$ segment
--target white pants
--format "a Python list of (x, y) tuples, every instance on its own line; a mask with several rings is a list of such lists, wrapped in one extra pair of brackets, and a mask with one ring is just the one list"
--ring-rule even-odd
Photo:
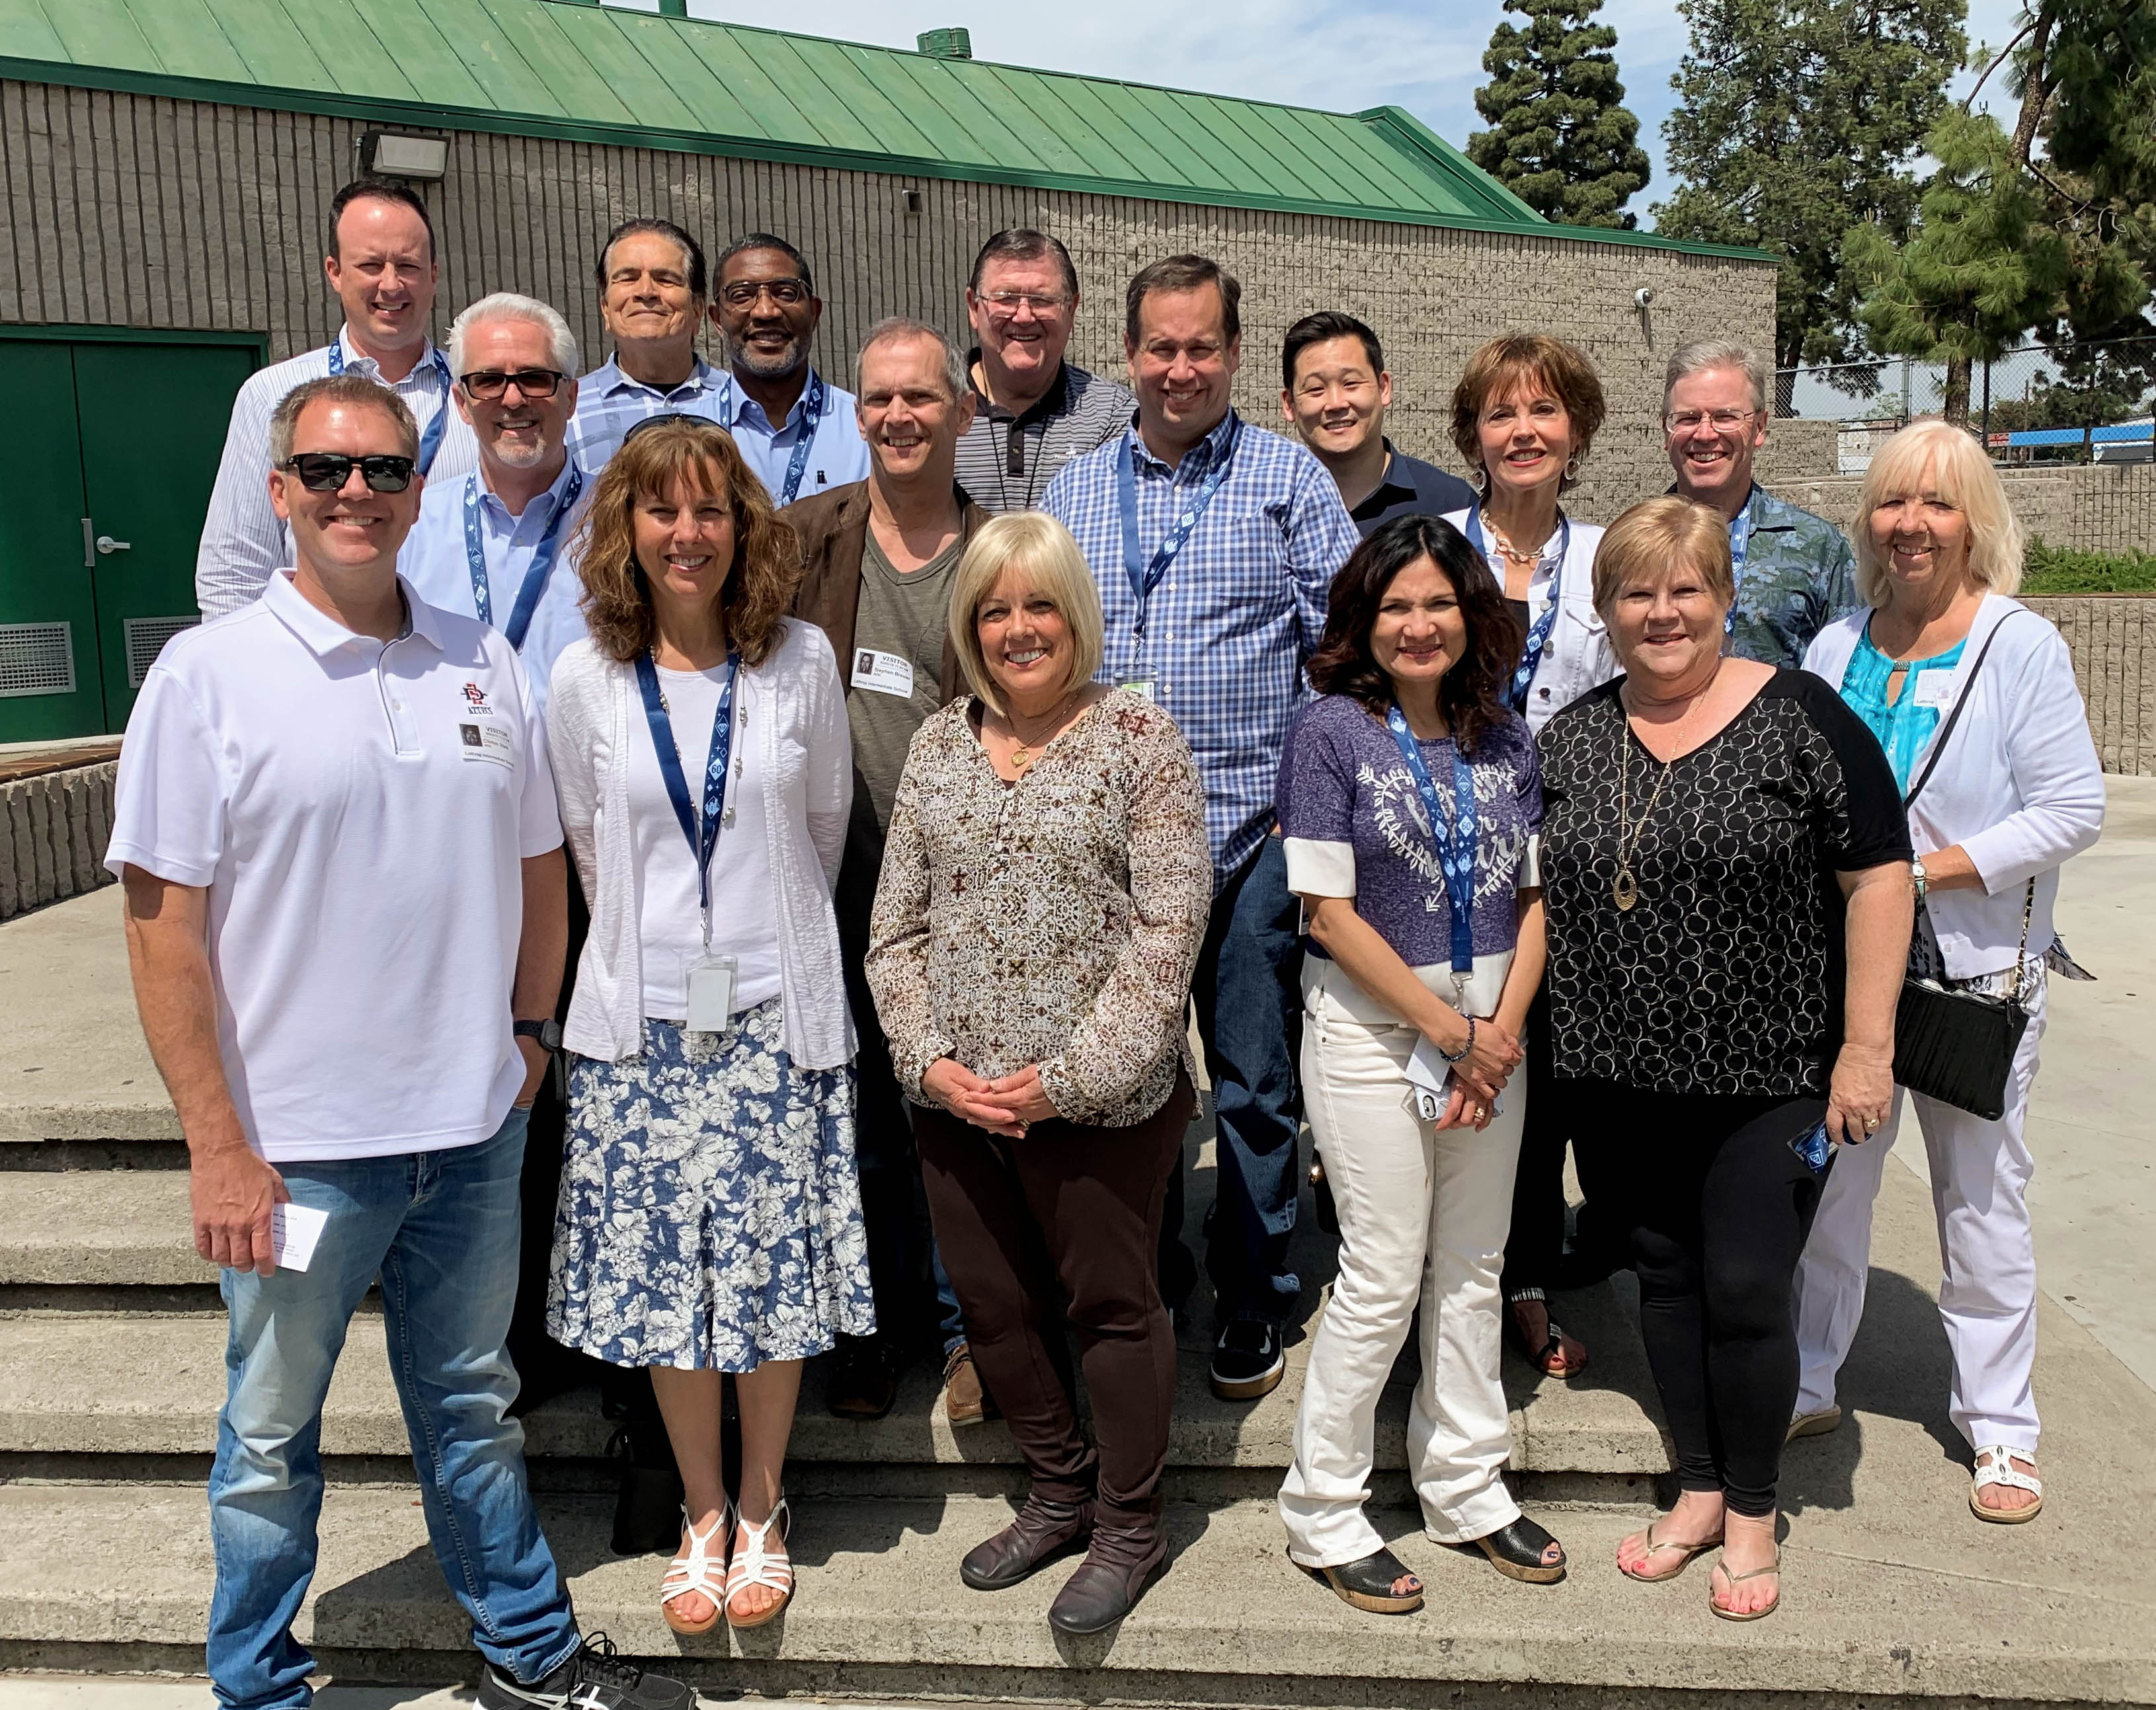
[[(1420, 1303), (1422, 1371), (1413, 1394), (1407, 1436), (1409, 1465), (1429, 1534), (1444, 1543), (1463, 1543), (1503, 1528), (1521, 1515), (1500, 1472), (1512, 1450), (1508, 1412), (1500, 1377), (1502, 1266), (1527, 1088), (1517, 1071), (1489, 1129), (1437, 1131), (1416, 1112), (1404, 1073), (1419, 1035), (1410, 1026), (1370, 1019), (1371, 1006), (1333, 965), (1314, 957), (1305, 972), (1304, 1103), (1332, 1190), (1342, 1229), (1338, 1274), (1314, 1338), (1295, 1431), (1294, 1457), (1278, 1498), (1293, 1560), (1312, 1569), (1356, 1561), (1383, 1546), (1363, 1509), (1374, 1457), (1374, 1417), (1380, 1395)], [(1466, 996), (1469, 1010), (1493, 1011), (1503, 975), (1479, 967)]]
[(1928, 1153), (1943, 1267), (1938, 1302), (1953, 1361), (1949, 1420), (1974, 1448), (2000, 1445), (2033, 1457), (2040, 1434), (2032, 1383), (2036, 1336), (2036, 1292), (2031, 1224), (2025, 1195), (2033, 1166), (2023, 1131), (2047, 1009), (2043, 969), (2033, 966), (2024, 999), (2030, 1017), (2009, 1083), (2006, 1108), (2000, 1120), (1989, 1121), (1897, 1087), (1888, 1121), (1868, 1143), (1840, 1149), (1797, 1273), (1796, 1308), (1800, 1366), (1799, 1412), (1815, 1412), (1835, 1404), (1836, 1376), (1861, 1318), (1867, 1277), (1873, 1203), (1906, 1103), (1913, 1103)]

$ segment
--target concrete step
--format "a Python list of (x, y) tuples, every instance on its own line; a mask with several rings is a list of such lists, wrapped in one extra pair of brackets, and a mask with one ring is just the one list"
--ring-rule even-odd
[[(1557, 1587), (1526, 1587), (1499, 1577), (1482, 1559), (1428, 1542), (1411, 1512), (1380, 1510), (1378, 1526), (1430, 1589), (1424, 1612), (1392, 1621), (1353, 1611), (1286, 1560), (1281, 1526), (1269, 1501), (1168, 1507), (1172, 1565), (1119, 1629), (1082, 1641), (1057, 1639), (1044, 1617), (1067, 1566), (1002, 1595), (965, 1590), (956, 1571), (963, 1552), (1007, 1522), (1010, 1504), (991, 1498), (800, 1503), (792, 1538), (799, 1592), (781, 1621), (750, 1634), (677, 1639), (656, 1610), (660, 1559), (612, 1557), (603, 1499), (542, 1497), (541, 1513), (587, 1631), (604, 1630), (623, 1649), (719, 1689), (1199, 1704), (1428, 1705), (1507, 1700), (1658, 1703), (1682, 1692), (1806, 1693), (1776, 1702), (1839, 1705), (1888, 1699), (2156, 1703), (2150, 1609), (2092, 1580), (2087, 1559), (2052, 1533), (1977, 1538), (1965, 1513), (1939, 1538), (1867, 1533), (1841, 1516), (1798, 1519), (1785, 1551), (1784, 1605), (1769, 1621), (1739, 1627), (1711, 1616), (1706, 1568), (1655, 1588), (1624, 1581), (1610, 1559), (1630, 1521), (1613, 1515), (1545, 1515), (1572, 1554), (1573, 1574)], [(19, 1487), (0, 1488), (0, 1666), (141, 1667), (198, 1656), (213, 1571), (202, 1496), (193, 1489)], [(465, 1619), (444, 1589), (410, 1493), (378, 1487), (331, 1489), (321, 1522), (321, 1563), (296, 1629), (340, 1679), (448, 1677), (474, 1668)], [(1943, 1517), (1958, 1503), (1959, 1473), (1934, 1461), (1914, 1495)], [(2015, 1563), (2006, 1579), (1985, 1581), (1953, 1571), (1964, 1544)]]
[(191, 1231), (188, 1177), (185, 1170), (60, 1170), (0, 1169), (0, 1285), (113, 1288), (216, 1283), (218, 1272), (194, 1250)]

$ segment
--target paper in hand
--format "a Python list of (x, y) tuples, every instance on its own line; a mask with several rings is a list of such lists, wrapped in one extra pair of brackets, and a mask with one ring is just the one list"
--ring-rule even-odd
[(276, 1263), (279, 1268), (304, 1272), (308, 1270), (327, 1221), (328, 1212), (289, 1201), (272, 1206), (271, 1234)]

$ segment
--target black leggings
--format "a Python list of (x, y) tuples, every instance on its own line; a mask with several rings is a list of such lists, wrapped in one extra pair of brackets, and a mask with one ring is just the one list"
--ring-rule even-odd
[(1596, 1173), (1619, 1191), (1640, 1285), (1642, 1336), (1676, 1446), (1680, 1487), (1723, 1493), (1729, 1511), (1752, 1518), (1774, 1515), (1780, 1458), (1798, 1391), (1799, 1369), (1792, 1311), (1793, 1278), (1825, 1180), (1813, 1174), (1789, 1144), (1824, 1115), (1822, 1098), (1651, 1093), (1602, 1081), (1562, 1083), (1574, 1111), (1574, 1143), (1620, 1149), (1626, 1164)]

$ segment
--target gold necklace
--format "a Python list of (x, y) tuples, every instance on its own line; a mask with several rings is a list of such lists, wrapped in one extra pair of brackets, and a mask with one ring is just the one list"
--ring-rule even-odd
[[(1619, 835), (1617, 841), (1617, 870), (1611, 887), (1613, 901), (1620, 912), (1629, 912), (1638, 901), (1639, 886), (1630, 863), (1637, 853), (1638, 845), (1677, 760), (1685, 757), (1683, 750), (1665, 764), (1636, 827), (1629, 822), (1629, 762), (1633, 738), (1629, 717), (1620, 694), (1620, 787)], [(1695, 695), (1675, 726), (1680, 744), (1689, 720), (1718, 678), (1720, 665), (1717, 661), (1716, 676)]]
[[(1014, 711), (1004, 715), (1013, 734), (1018, 740), (1010, 754), (1009, 764), (1022, 777), (1040, 755), (1031, 740), (1020, 733), (1018, 718)], [(1048, 714), (1045, 734), (1039, 747), (1043, 749), (1060, 728), (1059, 721), (1079, 692), (1074, 689)]]

